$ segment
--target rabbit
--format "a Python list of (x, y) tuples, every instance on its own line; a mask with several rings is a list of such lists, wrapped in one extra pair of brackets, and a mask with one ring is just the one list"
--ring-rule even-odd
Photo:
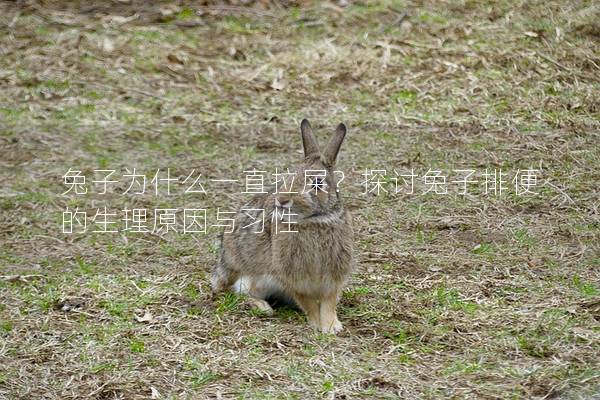
[[(231, 233), (222, 233), (220, 259), (211, 273), (211, 287), (214, 295), (222, 291), (231, 290), (248, 295), (255, 307), (271, 315), (274, 311), (266, 299), (275, 298), (298, 305), (306, 314), (311, 326), (325, 333), (337, 334), (343, 328), (337, 316), (336, 307), (342, 290), (354, 268), (354, 235), (351, 215), (343, 206), (333, 173), (339, 151), (347, 130), (343, 122), (339, 125), (326, 147), (321, 150), (308, 120), (302, 119), (300, 128), (305, 160), (288, 175), (288, 187), (255, 196), (243, 207), (246, 211), (236, 213), (234, 228)], [(242, 228), (260, 219), (260, 211), (264, 210), (264, 230)], [(325, 176), (310, 179), (311, 173), (304, 175), (308, 170), (325, 171)], [(284, 230), (280, 226), (285, 214), (289, 223)]]

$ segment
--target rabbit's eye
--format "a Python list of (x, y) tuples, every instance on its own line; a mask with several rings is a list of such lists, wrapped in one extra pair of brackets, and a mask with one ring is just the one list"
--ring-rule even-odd
[(327, 185), (325, 179), (318, 177), (314, 178), (311, 182), (311, 190), (314, 192), (321, 191), (325, 191), (326, 185)]

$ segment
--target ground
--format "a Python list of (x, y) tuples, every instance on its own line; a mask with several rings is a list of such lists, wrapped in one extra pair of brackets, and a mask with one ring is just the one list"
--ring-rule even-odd
[[(134, 3), (2, 2), (0, 11), (0, 399), (266, 398), (586, 399), (600, 396), (600, 222), (598, 181), (600, 177), (600, 7), (594, 1), (408, 1), (230, 4), (226, 3)], [(89, 220), (105, 206), (120, 219), (124, 208), (206, 208), (208, 221), (215, 225), (217, 207), (230, 212), (246, 198), (241, 183), (215, 183), (209, 179), (243, 179), (244, 171), (281, 169), (301, 159), (299, 121), (307, 117), (323, 142), (343, 120), (349, 128), (337, 168), (346, 172), (341, 192), (354, 217), (358, 266), (342, 296), (338, 311), (345, 330), (336, 336), (313, 333), (302, 313), (282, 307), (271, 317), (252, 309), (245, 298), (230, 294), (211, 299), (208, 275), (218, 256), (218, 226), (205, 233), (92, 233), (102, 224), (89, 224), (85, 233), (62, 234), (65, 210), (87, 211)], [(485, 192), (485, 170), (506, 173), (503, 193)], [(146, 194), (124, 193), (133, 170), (148, 175)], [(69, 169), (86, 177), (87, 194), (79, 194), (63, 180)], [(150, 179), (158, 168), (163, 179), (167, 168), (175, 179), (169, 196), (162, 180), (156, 195)], [(363, 184), (370, 170), (386, 170), (381, 193)], [(108, 193), (101, 195), (98, 170), (115, 170)], [(186, 193), (182, 180), (200, 178), (206, 193)], [(424, 184), (429, 169), (447, 176), (447, 186)], [(457, 170), (475, 170), (463, 196)], [(413, 172), (417, 175), (412, 195), (405, 176)]]

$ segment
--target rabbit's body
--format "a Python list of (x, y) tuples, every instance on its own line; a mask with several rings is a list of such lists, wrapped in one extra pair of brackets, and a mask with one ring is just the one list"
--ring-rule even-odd
[[(345, 127), (340, 126), (328, 148), (335, 147), (323, 155), (316, 149), (316, 141), (307, 122), (303, 121), (302, 131), (306, 157), (304, 164), (294, 172), (296, 178), (288, 190), (295, 193), (270, 192), (256, 196), (237, 213), (233, 232), (222, 234), (221, 258), (212, 275), (213, 292), (231, 289), (247, 294), (254, 300), (257, 307), (267, 312), (273, 311), (265, 300), (270, 297), (292, 300), (306, 312), (312, 325), (326, 332), (338, 332), (341, 328), (335, 310), (338, 297), (353, 268), (353, 232), (350, 214), (343, 207), (333, 179), (333, 168), (337, 154), (345, 133)], [(326, 176), (315, 185), (325, 187), (330, 191), (306, 190), (306, 171), (321, 171), (327, 171)], [(261, 220), (264, 214), (264, 229), (247, 229), (251, 224)], [(307, 148), (307, 140), (312, 142), (312, 147)]]
[(286, 289), (317, 297), (326, 292), (335, 291), (345, 283), (351, 271), (352, 261), (352, 247), (347, 239), (353, 236), (349, 213), (343, 210), (337, 210), (332, 214), (313, 217), (298, 224), (298, 233), (287, 233), (283, 235), (294, 235), (293, 240), (277, 237), (273, 242), (273, 249), (274, 263), (279, 264), (276, 268), (286, 283)]

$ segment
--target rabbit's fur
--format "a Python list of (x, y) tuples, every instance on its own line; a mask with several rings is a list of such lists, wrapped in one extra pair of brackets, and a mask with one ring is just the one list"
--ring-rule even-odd
[[(343, 328), (336, 315), (336, 305), (342, 289), (354, 266), (353, 246), (354, 242), (351, 216), (342, 204), (333, 173), (338, 152), (346, 133), (346, 127), (340, 123), (327, 146), (321, 151), (308, 120), (302, 120), (301, 131), (305, 160), (295, 171), (293, 182), (284, 189), (257, 195), (242, 208), (264, 210), (264, 231), (257, 234), (255, 229), (241, 228), (262, 218), (262, 211), (236, 213), (234, 232), (222, 234), (221, 258), (212, 273), (211, 280), (213, 294), (229, 289), (247, 294), (258, 308), (268, 313), (274, 312), (266, 299), (272, 296), (294, 302), (305, 311), (312, 326), (326, 333), (336, 333)], [(304, 182), (306, 170), (324, 170), (327, 174), (321, 182), (323, 190), (315, 190), (315, 181)], [(276, 224), (284, 210), (292, 214), (286, 218), (297, 223), (282, 227)], [(293, 230), (297, 232), (282, 232), (282, 230)]]

